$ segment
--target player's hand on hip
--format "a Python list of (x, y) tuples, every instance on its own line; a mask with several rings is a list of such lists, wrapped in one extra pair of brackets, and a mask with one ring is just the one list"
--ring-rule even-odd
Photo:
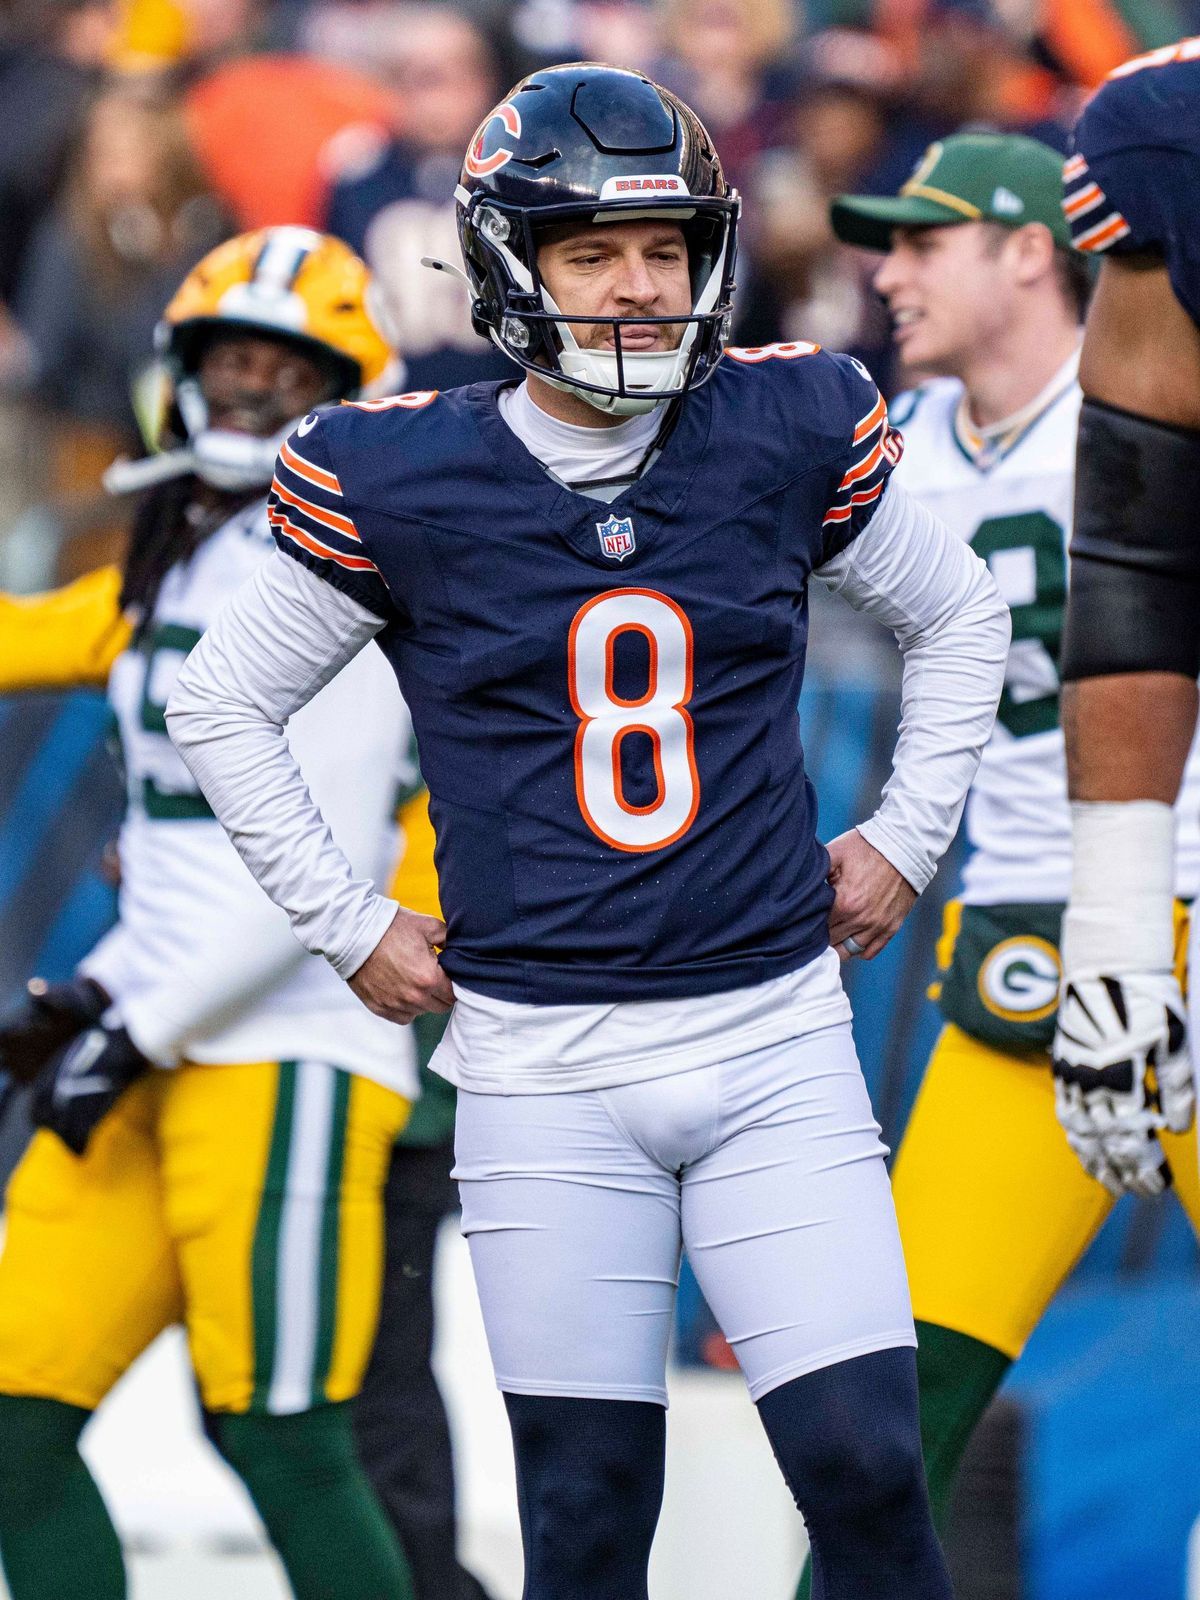
[(455, 1002), (452, 987), (436, 956), (436, 949), (446, 942), (446, 926), (442, 920), (400, 908), (379, 944), (364, 963), (348, 980), (352, 990), (372, 1012), (398, 1024), (410, 1024), (417, 1015), (428, 1012), (446, 1013)]
[(829, 938), (843, 962), (857, 955), (869, 960), (879, 953), (900, 927), (918, 895), (901, 873), (854, 828), (834, 839), (827, 847), (830, 859), (829, 882), (836, 892), (829, 918)]
[(1052, 1056), (1057, 1116), (1082, 1166), (1116, 1196), (1125, 1191), (1145, 1196), (1160, 1194), (1172, 1181), (1158, 1133), (1163, 1129), (1184, 1133), (1194, 1115), (1194, 1089), (1186, 1033), (1185, 1008), (1177, 979), (1165, 973), (1137, 973), (1120, 976), (1064, 977)]

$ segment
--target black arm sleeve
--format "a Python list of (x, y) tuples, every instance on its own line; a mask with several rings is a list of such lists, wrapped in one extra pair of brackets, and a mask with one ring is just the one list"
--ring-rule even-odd
[(1085, 399), (1081, 409), (1069, 586), (1062, 663), (1063, 680), (1132, 672), (1167, 671), (1194, 677), (1200, 674), (1200, 432), (1178, 428)]

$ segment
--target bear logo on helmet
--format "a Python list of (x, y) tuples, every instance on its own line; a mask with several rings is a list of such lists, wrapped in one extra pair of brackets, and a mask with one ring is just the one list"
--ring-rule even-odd
[(515, 105), (505, 102), (495, 108), (481, 126), (467, 153), (464, 164), (466, 172), (474, 177), (481, 178), (496, 172), (513, 159), (514, 151), (506, 147), (499, 148), (491, 155), (485, 158), (483, 154), (486, 133), (492, 122), (499, 119), (506, 131), (516, 140), (521, 136), (521, 116)]

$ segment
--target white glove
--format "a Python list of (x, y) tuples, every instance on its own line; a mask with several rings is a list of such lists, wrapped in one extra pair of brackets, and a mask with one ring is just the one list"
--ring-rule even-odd
[(1147, 1197), (1159, 1194), (1170, 1184), (1170, 1171), (1157, 1133), (1163, 1128), (1182, 1133), (1190, 1127), (1194, 1111), (1194, 1089), (1186, 1035), (1185, 1006), (1177, 980), (1166, 973), (1131, 973), (1124, 976), (1065, 977), (1052, 1053), (1057, 1116), (1084, 1168), (1116, 1196), (1126, 1191)]

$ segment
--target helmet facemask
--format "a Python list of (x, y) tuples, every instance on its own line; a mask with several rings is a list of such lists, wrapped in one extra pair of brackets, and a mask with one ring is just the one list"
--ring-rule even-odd
[[(363, 262), (340, 241), (303, 227), (283, 226), (237, 236), (218, 247), (191, 271), (165, 311), (155, 335), (159, 377), (146, 391), (141, 407), (147, 444), (155, 454), (138, 462), (115, 462), (103, 480), (112, 493), (129, 493), (191, 472), (218, 490), (237, 494), (270, 485), (276, 448), (310, 408), (369, 392), (387, 392), (402, 381), (403, 365), (390, 347), (387, 309)], [(304, 357), (321, 376), (318, 393), (304, 392), (280, 379), (273, 396), (259, 383), (248, 384), (239, 398), (237, 373), (226, 377), (230, 392), (222, 394), (201, 378), (206, 359), (218, 340), (241, 338), (265, 340)]]
[[(701, 385), (714, 371), (728, 336), (734, 285), (735, 231), (739, 203), (736, 194), (720, 198), (680, 196), (648, 206), (644, 198), (576, 206), (547, 206), (535, 214), (459, 188), (460, 232), (468, 267), (477, 290), (474, 322), (518, 365), (556, 387), (574, 393), (608, 415), (629, 416), (644, 413)], [(581, 226), (661, 219), (680, 224), (687, 245), (692, 293), (691, 311), (685, 314), (612, 317), (573, 314), (558, 306), (538, 271), (538, 244), (550, 227), (574, 222)], [(626, 349), (621, 330), (642, 326), (679, 328), (681, 337), (673, 350), (638, 351)], [(613, 330), (613, 349), (581, 348), (570, 325), (599, 325)]]

